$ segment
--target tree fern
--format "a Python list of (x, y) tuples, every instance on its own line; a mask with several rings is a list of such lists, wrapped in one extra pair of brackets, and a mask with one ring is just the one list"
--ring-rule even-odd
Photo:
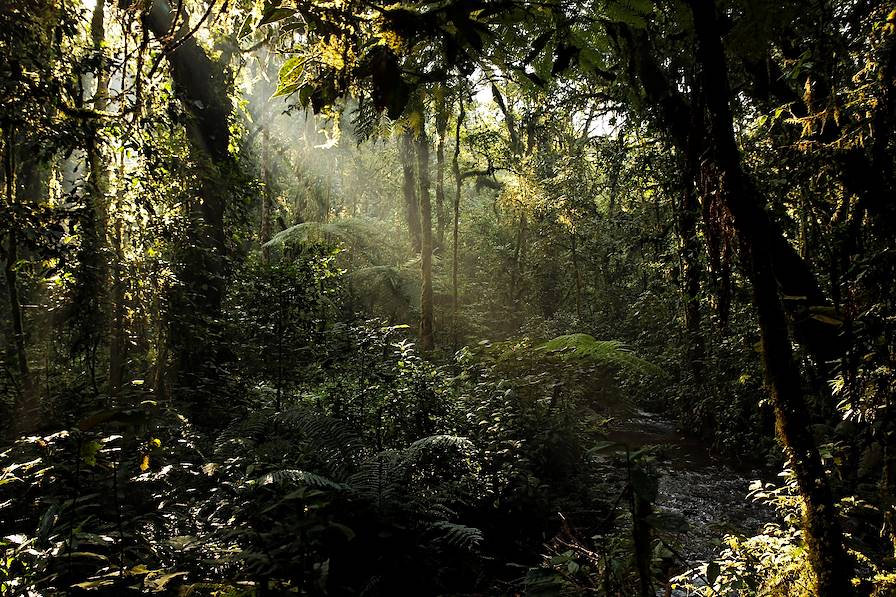
[(391, 244), (376, 223), (364, 218), (343, 218), (329, 223), (311, 221), (300, 223), (280, 232), (263, 245), (267, 248), (282, 252), (290, 248), (309, 243), (324, 242), (342, 244), (374, 263), (382, 262), (384, 249), (389, 249)]
[(419, 310), (420, 290), (419, 273), (400, 269), (394, 266), (382, 265), (360, 268), (349, 275), (353, 287), (362, 291), (361, 295), (367, 305), (381, 307), (398, 319), (406, 318), (414, 310)]

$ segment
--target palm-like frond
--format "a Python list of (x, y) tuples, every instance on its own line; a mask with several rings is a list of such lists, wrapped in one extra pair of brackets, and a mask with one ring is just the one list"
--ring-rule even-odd
[(267, 473), (257, 480), (257, 485), (261, 486), (273, 484), (294, 484), (321, 489), (340, 490), (346, 490), (347, 486), (317, 474), (302, 470), (288, 469), (278, 470)]
[(662, 377), (666, 375), (663, 370), (647, 360), (637, 356), (621, 342), (614, 340), (599, 341), (589, 334), (577, 333), (559, 336), (537, 346), (535, 350), (542, 351), (554, 358), (563, 360), (576, 359), (625, 369), (632, 372), (648, 374)]
[(277, 251), (281, 251), (304, 244), (320, 242), (342, 244), (365, 257), (372, 262), (379, 262), (384, 249), (388, 249), (392, 245), (374, 221), (363, 218), (344, 218), (329, 222), (308, 221), (295, 225), (280, 232), (263, 246)]
[(436, 536), (433, 542), (442, 543), (454, 548), (476, 553), (483, 540), (483, 535), (480, 529), (446, 521), (438, 521), (429, 526)]

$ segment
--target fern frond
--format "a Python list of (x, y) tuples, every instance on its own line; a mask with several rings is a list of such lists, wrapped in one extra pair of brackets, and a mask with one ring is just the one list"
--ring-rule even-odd
[(622, 343), (616, 340), (598, 341), (591, 335), (580, 333), (559, 336), (540, 345), (535, 348), (561, 360), (576, 359), (586, 360), (592, 363), (601, 364), (627, 369), (630, 371), (663, 377), (667, 375), (662, 369), (650, 362), (636, 355)]
[(401, 459), (403, 463), (413, 463), (419, 460), (423, 456), (437, 450), (443, 453), (451, 451), (461, 454), (466, 455), (470, 453), (475, 449), (475, 445), (467, 438), (458, 436), (446, 435), (433, 435), (417, 440), (401, 452)]
[(267, 409), (262, 409), (254, 412), (245, 417), (241, 417), (231, 422), (220, 434), (215, 444), (215, 455), (223, 458), (244, 454), (247, 447), (254, 447), (265, 437), (270, 430), (270, 421), (274, 411)]
[(326, 415), (306, 406), (301, 405), (293, 407), (275, 415), (273, 421), (281, 427), (298, 433), (315, 448), (316, 454), (321, 464), (334, 479), (345, 479), (357, 465), (363, 456), (364, 446), (357, 434), (344, 422)]
[(407, 477), (406, 472), (396, 459), (394, 453), (385, 452), (379, 454), (374, 458), (361, 463), (357, 469), (347, 480), (347, 484), (358, 497), (375, 505), (378, 510), (385, 510), (404, 505), (407, 489)]
[(346, 485), (338, 483), (320, 475), (306, 471), (287, 469), (274, 471), (267, 473), (261, 477), (256, 482), (258, 486), (270, 485), (289, 484), (301, 485), (321, 489), (328, 489), (341, 491), (347, 489)]
[(431, 525), (431, 529), (435, 532), (436, 536), (434, 542), (442, 543), (451, 547), (475, 553), (477, 553), (483, 540), (483, 534), (480, 529), (446, 521), (440, 521)]

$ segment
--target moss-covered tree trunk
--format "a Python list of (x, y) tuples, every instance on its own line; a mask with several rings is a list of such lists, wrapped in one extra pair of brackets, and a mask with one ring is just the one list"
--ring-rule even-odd
[[(76, 273), (77, 287), (75, 318), (76, 340), (73, 352), (85, 355), (93, 386), (97, 386), (96, 372), (100, 351), (110, 319), (108, 293), (109, 263), (107, 232), (109, 207), (108, 196), (109, 185), (108, 160), (101, 136), (102, 123), (97, 119), (89, 119), (86, 123), (86, 131), (84, 148), (88, 175), (85, 211), (81, 223), (81, 246), (79, 254), (79, 267)], [(96, 67), (94, 73), (96, 88), (91, 100), (92, 108), (99, 113), (105, 111), (108, 104), (108, 88), (109, 76), (104, 46), (105, 34), (104, 24), (105, 1), (97, 0), (91, 17), (90, 34), (93, 51), (96, 55)], [(116, 335), (114, 330), (111, 337)]]
[[(229, 117), (231, 108), (224, 68), (211, 59), (184, 26), (176, 36), (177, 40), (166, 53), (175, 90), (188, 116), (185, 126), (191, 158), (196, 168), (199, 195), (188, 212), (190, 241), (182, 250), (179, 274), (182, 284), (172, 298), (169, 313), (170, 340), (176, 357), (178, 383), (201, 413), (208, 398), (218, 389), (220, 365), (220, 313), (228, 270), (227, 236), (224, 219), (236, 166), (229, 153)], [(154, 0), (145, 19), (145, 25), (158, 40), (171, 44), (168, 38), (174, 14), (166, 0)]]
[(775, 252), (763, 233), (765, 228), (760, 196), (743, 170), (734, 134), (729, 98), (728, 75), (713, 0), (692, 0), (691, 4), (697, 41), (697, 58), (702, 69), (703, 87), (710, 124), (711, 150), (719, 167), (720, 180), (716, 182), (733, 220), (753, 288), (753, 302), (758, 316), (766, 381), (774, 405), (777, 432), (793, 468), (804, 505), (804, 538), (810, 563), (816, 577), (816, 591), (818, 595), (831, 597), (851, 595), (851, 566), (846, 555), (835, 506), (823, 465), (814, 441), (809, 413), (803, 396), (800, 373), (794, 358), (774, 265)]
[(436, 183), (435, 188), (437, 224), (436, 247), (440, 248), (444, 246), (445, 234), (447, 226), (447, 214), (445, 196), (445, 171), (446, 167), (445, 150), (448, 122), (448, 112), (444, 86), (439, 88), (435, 119), (437, 137), (436, 154)]

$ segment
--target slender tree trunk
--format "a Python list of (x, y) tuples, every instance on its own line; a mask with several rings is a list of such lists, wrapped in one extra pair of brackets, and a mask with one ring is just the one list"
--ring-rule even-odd
[(422, 235), (419, 206), (417, 196), (416, 180), (414, 170), (414, 138), (411, 131), (407, 130), (402, 133), (399, 149), (403, 175), (403, 193), (405, 204), (406, 221), (410, 235), (412, 249), (416, 253), (421, 251)]
[(582, 309), (581, 305), (582, 299), (582, 282), (578, 257), (577, 234), (574, 230), (571, 239), (571, 253), (575, 286), (575, 302), (577, 319), (582, 320)]
[[(81, 331), (77, 335), (74, 350), (85, 355), (93, 384), (96, 389), (96, 360), (109, 321), (108, 288), (107, 232), (109, 208), (108, 197), (109, 178), (107, 157), (103, 149), (100, 131), (101, 123), (95, 120), (86, 122), (85, 150), (88, 178), (85, 215), (82, 221), (81, 246), (79, 257), (78, 294), (74, 302), (79, 307), (74, 324)], [(97, 64), (95, 72), (96, 89), (91, 101), (95, 110), (101, 112), (106, 110), (108, 103), (108, 85), (109, 77), (103, 44), (105, 39), (104, 21), (105, 11), (105, 0), (97, 0), (91, 19), (90, 34), (94, 51), (97, 55)]]
[(524, 208), (521, 209), (514, 250), (513, 263), (513, 268), (511, 274), (511, 281), (508, 298), (510, 306), (515, 306), (520, 294), (519, 283), (522, 276), (522, 265), (525, 255), (525, 246), (528, 229), (528, 220)]
[(432, 265), (433, 246), (432, 223), (432, 214), (430, 194), (429, 153), (429, 143), (425, 129), (425, 119), (421, 117), (421, 128), (416, 141), (419, 186), (421, 237), (421, 254), (422, 276), (421, 302), (420, 339), (422, 350), (428, 352), (434, 348), (433, 308)]
[(269, 132), (266, 122), (262, 134), (262, 153), (261, 158), (263, 190), (261, 195), (260, 242), (262, 246), (262, 259), (264, 264), (268, 264), (270, 260), (270, 248), (266, 246), (266, 243), (271, 240), (271, 215), (270, 211), (272, 198), (271, 188), (272, 182), (270, 159), (270, 143)]
[(448, 122), (448, 116), (444, 94), (444, 87), (440, 87), (440, 100), (436, 108), (436, 128), (437, 136), (436, 159), (436, 179), (435, 194), (436, 200), (437, 234), (436, 247), (441, 248), (444, 244), (445, 231), (447, 226), (447, 216), (445, 202), (444, 182), (445, 178), (445, 147)]
[(118, 220), (113, 227), (112, 245), (113, 255), (111, 278), (111, 296), (112, 314), (110, 330), (109, 363), (109, 379), (110, 395), (115, 396), (121, 389), (125, 372), (124, 368), (127, 350), (125, 334), (124, 282), (122, 272), (122, 265), (124, 261), (124, 254), (122, 244), (122, 223)]
[(728, 75), (713, 0), (692, 0), (691, 4), (698, 46), (697, 56), (703, 72), (703, 89), (710, 118), (710, 132), (722, 179), (719, 183), (725, 203), (732, 215), (753, 286), (753, 300), (758, 316), (766, 381), (774, 405), (777, 431), (793, 468), (804, 505), (804, 538), (810, 563), (816, 577), (816, 593), (822, 596), (847, 596), (853, 593), (850, 581), (852, 567), (847, 557), (833, 499), (823, 465), (812, 435), (811, 422), (802, 392), (800, 373), (793, 355), (773, 260), (773, 250), (762, 233), (764, 211), (757, 204), (759, 194), (743, 171), (734, 134), (729, 99)]
[(452, 321), (453, 345), (456, 350), (459, 342), (458, 332), (458, 308), (459, 292), (458, 269), (459, 247), (459, 226), (460, 200), (462, 188), (462, 179), (459, 162), (461, 145), (460, 140), (461, 127), (465, 117), (465, 108), (463, 95), (459, 95), (459, 111), (455, 131), (455, 144), (452, 165), (453, 174), (455, 179), (455, 191), (453, 204), (452, 259)]

